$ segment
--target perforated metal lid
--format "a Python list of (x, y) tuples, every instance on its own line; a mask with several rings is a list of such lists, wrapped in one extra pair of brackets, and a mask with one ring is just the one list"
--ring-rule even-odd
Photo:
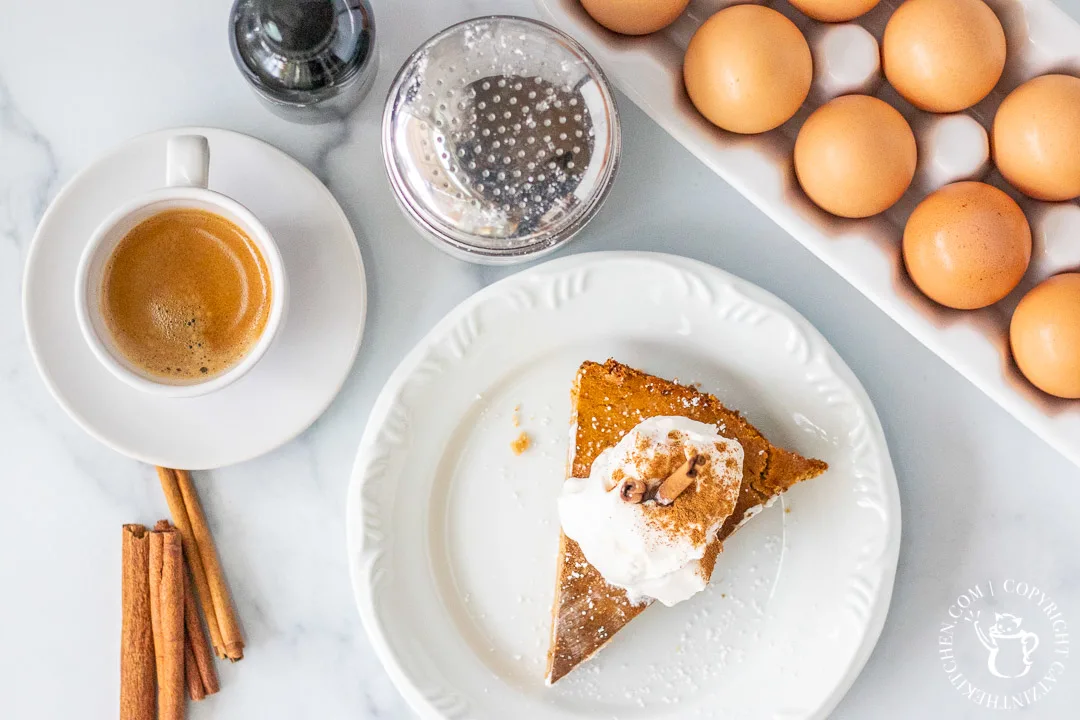
[(618, 114), (608, 82), (595, 62), (576, 41), (550, 26), (524, 18), (496, 16), (474, 19), (449, 28), (430, 39), (408, 59), (391, 87), (383, 119), (383, 152), (390, 180), (400, 203), (415, 223), (452, 254), (477, 262), (515, 262), (549, 252), (572, 236), (594, 215), (610, 188), (618, 163), (621, 143)]

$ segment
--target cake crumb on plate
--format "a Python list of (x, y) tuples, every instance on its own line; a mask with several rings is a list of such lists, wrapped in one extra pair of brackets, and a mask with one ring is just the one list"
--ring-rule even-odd
[(511, 449), (515, 455), (520, 455), (526, 451), (530, 447), (531, 439), (527, 432), (522, 431), (519, 435), (511, 444)]

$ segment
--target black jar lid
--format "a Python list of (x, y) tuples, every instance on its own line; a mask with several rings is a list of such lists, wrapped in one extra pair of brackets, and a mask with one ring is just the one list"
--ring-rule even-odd
[(374, 24), (371, 9), (365, 0), (237, 0), (231, 13), (230, 42), (235, 59), (249, 81), (258, 91), (280, 102), (307, 105), (337, 94), (340, 89), (371, 64), (374, 40)]

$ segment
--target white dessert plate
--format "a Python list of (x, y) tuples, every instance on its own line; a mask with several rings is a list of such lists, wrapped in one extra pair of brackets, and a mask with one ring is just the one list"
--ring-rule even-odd
[[(714, 127), (695, 111), (683, 89), (682, 63), (688, 41), (701, 23), (734, 0), (692, 0), (687, 11), (671, 26), (653, 35), (635, 38), (609, 32), (590, 19), (578, 0), (535, 0), (543, 18), (582, 42), (616, 85), (665, 130), (818, 257), (845, 278), (908, 331), (1064, 455), (1080, 465), (1080, 402), (1052, 398), (1028, 383), (1012, 362), (1007, 338), (1011, 312), (1024, 292), (1055, 273), (1080, 267), (1080, 206), (1076, 203), (1042, 203), (1020, 195), (984, 164), (972, 161), (966, 140), (986, 147), (986, 136), (977, 125), (989, 128), (999, 104), (1012, 89), (1031, 77), (1056, 71), (1080, 76), (1080, 26), (1050, 0), (986, 0), (1003, 24), (1009, 53), (1002, 79), (986, 99), (964, 113), (979, 124), (959, 120), (965, 142), (952, 141), (944, 123), (957, 130), (957, 118), (921, 112), (904, 101), (879, 75), (870, 52), (868, 86), (878, 85), (872, 93), (895, 106), (910, 121), (920, 147), (919, 169), (911, 189), (889, 212), (866, 220), (843, 220), (817, 209), (800, 189), (792, 167), (793, 142), (804, 120), (823, 100), (818, 88), (837, 83), (836, 78), (862, 78), (866, 53), (845, 51), (844, 41), (832, 45), (830, 77), (815, 60), (815, 87), (800, 112), (777, 130), (756, 136), (735, 135)], [(900, 257), (900, 242), (907, 217), (922, 198), (946, 180), (983, 179), (1009, 192), (1022, 206), (1032, 226), (1034, 245), (1031, 267), (1017, 291), (996, 305), (972, 313), (947, 309), (925, 298), (909, 279)], [(814, 22), (782, 0), (765, 3), (792, 19), (807, 36), (813, 50), (829, 58), (828, 42), (844, 32), (874, 43), (862, 29)], [(853, 21), (880, 41), (887, 21), (901, 0), (882, 0), (877, 7)]]
[[(396, 369), (376, 402), (359, 449), (348, 498), (348, 544), (353, 582), (362, 620), (383, 663), (412, 708), (423, 718), (821, 718), (834, 708), (868, 659), (887, 614), (897, 561), (901, 529), (898, 486), (878, 418), (856, 377), (808, 321), (767, 292), (709, 265), (679, 257), (645, 253), (595, 253), (563, 258), (514, 275), (475, 294), (445, 317)], [(696, 382), (742, 412), (774, 442), (829, 462), (829, 473), (797, 486), (728, 539), (710, 588), (674, 608), (652, 607), (622, 630), (604, 651), (550, 688), (543, 683), (559, 526), (555, 504), (565, 475), (571, 385), (580, 362), (610, 358), (683, 383)], [(532, 445), (518, 457), (510, 445), (524, 431)]]
[[(179, 128), (146, 134), (124, 143), (75, 176), (54, 200), (42, 219), (31, 246), (24, 276), (24, 320), (31, 352), (45, 382), (60, 404), (87, 432), (118, 452), (151, 464), (189, 469), (208, 469), (240, 462), (275, 449), (303, 431), (327, 408), (348, 375), (360, 344), (367, 306), (365, 273), (356, 238), (340, 206), (318, 178), (287, 154), (257, 139), (234, 132), (207, 128)], [(77, 263), (90, 234), (109, 213), (131, 199), (165, 184), (165, 142), (177, 133), (207, 136), (211, 153), (210, 187), (238, 200), (263, 221), (279, 245), (289, 282), (289, 311), (278, 338), (257, 365), (239, 381), (213, 394), (195, 398), (162, 398), (143, 393), (120, 381), (96, 360), (79, 331), (73, 298)]]

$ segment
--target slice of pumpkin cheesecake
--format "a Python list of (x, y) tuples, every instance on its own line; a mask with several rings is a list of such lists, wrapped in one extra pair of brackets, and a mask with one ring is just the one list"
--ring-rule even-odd
[[(796, 483), (819, 475), (827, 469), (826, 463), (776, 447), (738, 413), (725, 407), (713, 396), (608, 360), (604, 365), (587, 361), (580, 367), (572, 389), (572, 428), (567, 485), (559, 504), (564, 529), (560, 534), (546, 682), (552, 685), (597, 652), (657, 598), (671, 605), (705, 586), (711, 578), (722, 541), (757, 510)], [(598, 563), (602, 557), (610, 575), (608, 579), (587, 559), (581, 545), (566, 534), (568, 529), (582, 541)], [(706, 468), (701, 476), (676, 482), (676, 477), (699, 462)], [(687, 489), (665, 505), (661, 489)], [(717, 451), (707, 463), (693, 448), (709, 450), (711, 444)], [(600, 508), (596, 523), (586, 516), (588, 503)], [(629, 532), (634, 528), (641, 528), (640, 539)], [(688, 561), (678, 569), (670, 563)]]

